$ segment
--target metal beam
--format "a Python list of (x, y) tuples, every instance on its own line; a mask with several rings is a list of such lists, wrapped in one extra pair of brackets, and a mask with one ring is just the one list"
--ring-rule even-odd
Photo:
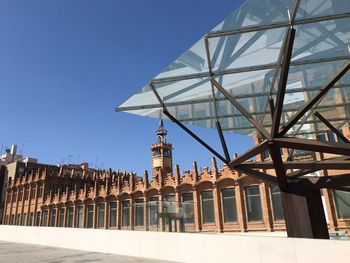
[(230, 157), (227, 146), (224, 136), (222, 131), (220, 122), (218, 121), (217, 120), (216, 125), (217, 129), (221, 143), (226, 159), (226, 162), (229, 163), (230, 161)]
[(350, 143), (350, 141), (337, 129), (329, 122), (317, 111), (314, 114), (317, 118), (323, 122), (326, 126), (338, 136), (338, 139), (340, 139), (344, 142), (346, 143)]
[(308, 139), (298, 138), (282, 137), (280, 138), (274, 138), (273, 141), (283, 148), (287, 148), (304, 150), (317, 152), (330, 153), (341, 155), (343, 155), (350, 156), (350, 145), (348, 144), (337, 143), (320, 141)]
[[(252, 26), (242, 27), (238, 29), (231, 30), (225, 31), (213, 31), (207, 34), (206, 37), (211, 38), (212, 38), (231, 35), (240, 34), (258, 31), (262, 30), (266, 30), (284, 27), (287, 27), (291, 24), (288, 22), (284, 22), (282, 23), (276, 23), (268, 25), (258, 26)], [(312, 18), (303, 19), (299, 19), (294, 22), (294, 25), (300, 25), (304, 24), (321, 22), (323, 21), (339, 19), (350, 18), (350, 13), (342, 13), (344, 14), (339, 14), (333, 15), (323, 16)]]
[(210, 151), (212, 153), (225, 163), (227, 164), (229, 162), (217, 152), (200, 138), (185, 126), (180, 122), (166, 110), (163, 111), (163, 112), (168, 118), (174, 122), (180, 127), (197, 141)]
[(237, 166), (235, 166), (234, 169), (235, 170), (241, 173), (246, 174), (250, 176), (252, 176), (260, 180), (262, 180), (268, 182), (272, 184), (278, 184), (277, 177), (271, 175), (245, 167), (241, 167), (240, 165)]
[(211, 83), (225, 96), (250, 123), (261, 133), (261, 135), (267, 139), (271, 139), (269, 138), (271, 137), (269, 133), (253, 116), (229, 93), (222, 87), (220, 83), (219, 83), (213, 78), (211, 78)]
[(278, 184), (280, 188), (282, 191), (286, 191), (288, 186), (287, 184), (286, 169), (284, 166), (280, 151), (280, 149), (277, 144), (271, 143), (270, 142), (269, 149), (271, 158), (273, 162), (274, 168), (277, 178)]
[(283, 53), (283, 59), (279, 81), (278, 89), (276, 99), (276, 104), (274, 108), (274, 110), (272, 122), (271, 135), (272, 137), (276, 137), (279, 131), (282, 112), (283, 108), (283, 104), (286, 88), (287, 83), (290, 64), (292, 53), (294, 41), (295, 33), (295, 29), (291, 28), (290, 28), (288, 32), (288, 35), (286, 40), (285, 49)]
[(317, 94), (314, 98), (309, 101), (302, 109), (300, 109), (298, 113), (294, 115), (290, 121), (286, 124), (284, 128), (280, 131), (279, 136), (282, 136), (289, 131), (290, 128), (294, 126), (305, 113), (312, 108), (314, 104), (318, 102), (335, 84), (350, 68), (350, 60), (343, 65), (340, 69), (327, 83)]
[[(341, 161), (333, 160), (324, 160), (320, 161), (304, 161), (302, 162), (298, 161), (294, 161), (284, 162), (283, 164), (286, 170), (287, 169), (301, 169), (311, 171), (315, 171), (324, 169), (333, 170), (350, 170), (350, 161), (344, 161), (346, 160)], [(247, 167), (253, 169), (272, 169), (275, 167), (273, 162), (252, 162), (250, 163), (243, 163), (239, 165), (242, 167)]]
[(251, 149), (243, 154), (237, 158), (231, 161), (228, 165), (229, 167), (234, 169), (235, 167), (236, 166), (249, 159), (256, 156), (257, 154), (261, 153), (267, 149), (268, 149), (268, 144), (267, 140), (265, 140), (256, 145)]

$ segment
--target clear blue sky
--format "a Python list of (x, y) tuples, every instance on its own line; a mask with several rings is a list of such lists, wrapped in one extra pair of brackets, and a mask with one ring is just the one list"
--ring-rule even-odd
[[(114, 107), (119, 105), (193, 44), (204, 34), (226, 17), (243, 0), (222, 0), (218, 1), (179, 0), (175, 1), (153, 0), (106, 0), (102, 1), (96, 0), (0, 0), (0, 84), (1, 106), (0, 143), (7, 147), (16, 142), (24, 155), (36, 157), (43, 163), (58, 164), (63, 160), (68, 162), (68, 155), (72, 155), (71, 162), (88, 162), (94, 166), (124, 170), (140, 173), (145, 169), (151, 170), (150, 144), (156, 141), (155, 132), (158, 124), (157, 120), (114, 111)], [(171, 122), (164, 122), (169, 132), (168, 139), (174, 145), (174, 163), (180, 164), (180, 170), (191, 169), (192, 161), (197, 160), (199, 166), (210, 166), (211, 154)], [(252, 138), (226, 133), (231, 152), (242, 152), (252, 144)], [(218, 136), (215, 130), (192, 128), (220, 152), (221, 152)]]

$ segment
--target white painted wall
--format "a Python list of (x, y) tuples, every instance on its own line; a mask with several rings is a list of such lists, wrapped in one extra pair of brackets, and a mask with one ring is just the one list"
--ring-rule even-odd
[(136, 231), (63, 228), (10, 226), (0, 225), (0, 240), (14, 242), (35, 244), (88, 251), (100, 252), (165, 260), (181, 262), (220, 263), (228, 262), (281, 263), (298, 263), (315, 262), (320, 263), (329, 262), (346, 263), (350, 262), (350, 241), (320, 240), (289, 238), (266, 236), (237, 235), (233, 234), (171, 233)]

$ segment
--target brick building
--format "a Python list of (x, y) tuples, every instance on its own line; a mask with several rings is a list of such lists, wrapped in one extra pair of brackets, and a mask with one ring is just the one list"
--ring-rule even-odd
[[(279, 188), (243, 174), (231, 170), (225, 166), (220, 170), (214, 157), (210, 168), (204, 168), (199, 171), (195, 161), (191, 171), (181, 172), (177, 164), (173, 172), (172, 155), (172, 145), (166, 142), (166, 132), (162, 122), (156, 133), (158, 138), (156, 143), (152, 145), (152, 173), (150, 181), (146, 170), (142, 178), (133, 173), (90, 169), (87, 164), (57, 166), (18, 162), (8, 165), (9, 182), (7, 190), (3, 219), (5, 224), (35, 226), (77, 227), (161, 231), (183, 231), (190, 232), (207, 231), (224, 232), (235, 231), (239, 232), (254, 231), (284, 231), (285, 227), (280, 198)], [(350, 229), (350, 194), (346, 192), (327, 190), (323, 190), (323, 199), (330, 231), (346, 231)], [(337, 140), (333, 133), (328, 133), (318, 139)], [(350, 137), (349, 127), (343, 131), (345, 136)], [(269, 155), (261, 155), (256, 158), (268, 160)], [(316, 155), (317, 159), (332, 157)], [(321, 177), (324, 172), (318, 172)]]

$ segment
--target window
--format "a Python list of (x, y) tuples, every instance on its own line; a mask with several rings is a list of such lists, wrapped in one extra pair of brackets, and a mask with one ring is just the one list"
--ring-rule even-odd
[(92, 228), (95, 226), (93, 226), (94, 210), (94, 205), (90, 204), (92, 205), (88, 205), (87, 208), (87, 228)]
[(319, 134), (318, 136), (320, 141), (326, 141), (326, 134), (322, 133), (324, 134)]
[(235, 189), (231, 189), (233, 188), (229, 189), (222, 189), (221, 191), (222, 197), (223, 213), (224, 221), (225, 223), (230, 222), (237, 222), (237, 210), (236, 206)]
[(34, 214), (33, 212), (30, 212), (29, 217), (29, 224), (27, 225), (32, 226), (33, 226)]
[(31, 199), (35, 199), (35, 193), (36, 189), (37, 188), (33, 187), (31, 189)]
[(338, 218), (341, 218), (346, 219), (350, 218), (350, 192), (348, 192), (336, 190), (335, 192), (334, 190), (334, 196), (337, 210)]
[(184, 223), (187, 224), (193, 224), (194, 222), (194, 210), (193, 197), (193, 193), (183, 193), (182, 196), (182, 207), (184, 215)]
[(21, 225), (24, 226), (26, 225), (27, 218), (27, 214), (25, 212), (22, 217), (22, 221)]
[(50, 225), (51, 227), (55, 227), (56, 225), (56, 211), (57, 211), (56, 209), (52, 209), (51, 212)]
[(122, 201), (122, 226), (124, 227), (128, 227), (130, 224), (130, 213), (129, 215), (130, 211), (130, 201), (128, 200), (124, 200), (126, 201)]
[(48, 210), (44, 210), (43, 215), (43, 219), (42, 226), (47, 226), (48, 224)]
[(41, 197), (42, 197), (43, 191), (43, 185), (41, 184), (39, 184), (38, 193), (38, 198)]
[(152, 226), (156, 226), (158, 223), (157, 214), (159, 210), (159, 206), (158, 201), (159, 200), (158, 196), (154, 197), (151, 197), (149, 203), (149, 225)]
[(74, 207), (69, 207), (67, 211), (68, 211), (67, 216), (67, 227), (73, 227), (73, 221)]
[(16, 225), (20, 225), (20, 214), (17, 214), (16, 223)]
[(283, 208), (282, 206), (281, 195), (279, 187), (276, 185), (272, 186), (271, 185), (271, 190), (272, 202), (273, 210), (274, 220), (284, 220)]
[(245, 188), (246, 204), (246, 206), (248, 221), (261, 221), (262, 219), (262, 208), (261, 203), (259, 186), (250, 186)]
[(211, 191), (205, 191), (201, 193), (202, 201), (202, 208), (203, 224), (214, 223), (214, 209), (213, 196), (213, 192)]
[(176, 206), (175, 199), (175, 195), (169, 195), (165, 196), (165, 207), (166, 211), (164, 212), (169, 213), (176, 213)]
[(99, 205), (98, 203), (97, 210), (97, 227), (100, 228), (104, 228), (105, 211), (105, 203), (100, 203)]
[(143, 198), (140, 198), (136, 200), (135, 207), (135, 226), (143, 226), (144, 224), (144, 203)]
[(335, 136), (333, 132), (332, 131), (328, 131), (330, 132), (327, 132), (328, 137), (328, 141), (331, 142), (335, 142)]
[(78, 206), (77, 209), (77, 227), (79, 228), (83, 228), (84, 226), (83, 216), (84, 212), (83, 214), (84, 207), (82, 206)]
[(61, 207), (59, 211), (59, 222), (58, 226), (60, 227), (64, 227), (65, 212), (65, 208), (63, 207)]
[(13, 195), (13, 201), (11, 202), (16, 202), (17, 196), (17, 190), (14, 190)]
[(116, 227), (116, 223), (117, 209), (117, 202), (110, 202), (109, 207), (109, 227)]
[(9, 215), (6, 215), (5, 224), (9, 224)]
[(26, 186), (24, 196), (24, 200), (28, 200), (29, 190), (28, 186), (27, 188)]
[(22, 188), (19, 192), (19, 196), (18, 197), (19, 201), (22, 201), (23, 195), (23, 190)]
[(41, 212), (39, 211), (36, 212), (36, 217), (35, 226), (40, 226), (40, 220)]
[(270, 156), (270, 154), (268, 150), (266, 150), (262, 153), (263, 157), (264, 160), (269, 158)]

